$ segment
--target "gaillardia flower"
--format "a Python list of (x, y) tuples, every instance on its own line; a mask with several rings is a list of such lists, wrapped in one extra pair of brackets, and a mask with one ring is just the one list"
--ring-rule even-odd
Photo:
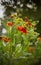
[(12, 16), (11, 14), (10, 18), (14, 18), (13, 14)]
[(23, 33), (27, 33), (28, 32), (26, 28), (21, 26), (18, 26), (17, 29)]
[(24, 21), (27, 22), (28, 20), (27, 16), (26, 18), (25, 16)]
[(31, 54), (34, 50), (34, 48), (33, 47), (29, 47), (29, 51)]
[(0, 40), (2, 40), (2, 37), (0, 37)]
[(10, 42), (10, 38), (5, 37), (3, 38), (4, 42)]
[(41, 41), (41, 37), (39, 37), (38, 40)]
[(13, 26), (13, 22), (7, 22), (7, 26)]
[(30, 27), (32, 27), (31, 21), (30, 23), (28, 20), (27, 25)]

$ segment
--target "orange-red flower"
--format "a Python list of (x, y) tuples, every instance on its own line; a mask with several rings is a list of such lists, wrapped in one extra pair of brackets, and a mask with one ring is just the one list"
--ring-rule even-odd
[(10, 18), (14, 18), (14, 15), (10, 15)]
[(34, 48), (33, 47), (29, 47), (29, 52), (33, 53), (32, 52), (34, 51)]
[(2, 40), (2, 37), (0, 37), (0, 40)]
[(25, 16), (24, 21), (27, 22), (28, 20), (27, 16), (26, 18)]
[(4, 42), (10, 42), (10, 39), (6, 37), (3, 38)]
[(30, 27), (32, 27), (31, 21), (30, 23), (28, 20), (27, 25)]
[(41, 37), (39, 37), (38, 40), (41, 41)]
[(25, 27), (19, 26), (16, 28), (23, 33), (27, 33), (27, 29)]
[(15, 13), (11, 15), (10, 18), (12, 18), (17, 17), (17, 13)]
[(9, 26), (13, 26), (13, 22), (7, 22), (8, 27)]

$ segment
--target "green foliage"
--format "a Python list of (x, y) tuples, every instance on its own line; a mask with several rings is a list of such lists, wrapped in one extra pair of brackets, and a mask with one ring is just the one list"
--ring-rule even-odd
[(8, 64), (12, 65), (16, 65), (21, 64), (19, 65), (23, 64), (22, 65), (24, 64), (25, 65), (29, 64), (27, 65), (33, 65), (34, 61), (37, 60), (37, 59), (41, 53), (41, 38), (39, 36), (39, 32), (38, 34), (35, 30), (35, 25), (37, 24), (36, 20), (34, 23), (34, 21), (30, 19), (29, 20), (26, 16), (24, 21), (22, 18), (18, 17), (18, 15), (16, 14), (11, 15), (9, 18), (11, 19), (9, 20), (5, 20), (7, 21), (3, 22), (3, 26), (5, 27), (6, 31), (5, 35), (3, 32), (2, 37), (0, 37), (0, 65), (8, 65)]

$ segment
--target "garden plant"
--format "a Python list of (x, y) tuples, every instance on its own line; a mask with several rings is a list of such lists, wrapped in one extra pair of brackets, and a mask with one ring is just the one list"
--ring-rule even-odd
[(2, 23), (2, 24), (4, 28), (4, 30), (2, 32), (2, 36), (0, 36), (0, 65), (20, 65), (18, 64), (23, 65), (34, 65), (35, 62), (38, 62), (38, 58), (40, 58), (41, 54), (41, 37), (39, 37), (39, 33), (36, 32), (36, 27), (37, 21), (32, 21), (34, 20), (27, 18), (29, 17), (22, 18), (19, 16), (18, 15), (17, 13), (15, 14), (10, 15), (8, 19), (5, 19)]

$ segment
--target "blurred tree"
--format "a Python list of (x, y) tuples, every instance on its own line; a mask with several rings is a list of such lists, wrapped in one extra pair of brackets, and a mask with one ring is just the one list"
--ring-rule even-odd
[[(19, 8), (23, 7), (24, 10), (27, 6), (28, 8), (28, 5), (26, 6), (27, 3), (32, 4), (32, 2), (36, 3), (38, 7), (38, 4), (40, 4), (40, 0), (1, 0), (1, 4), (5, 6), (6, 12), (5, 10), (5, 14), (8, 16), (14, 9), (15, 12), (17, 8)], [(32, 5), (31, 4), (31, 6), (32, 6)]]

